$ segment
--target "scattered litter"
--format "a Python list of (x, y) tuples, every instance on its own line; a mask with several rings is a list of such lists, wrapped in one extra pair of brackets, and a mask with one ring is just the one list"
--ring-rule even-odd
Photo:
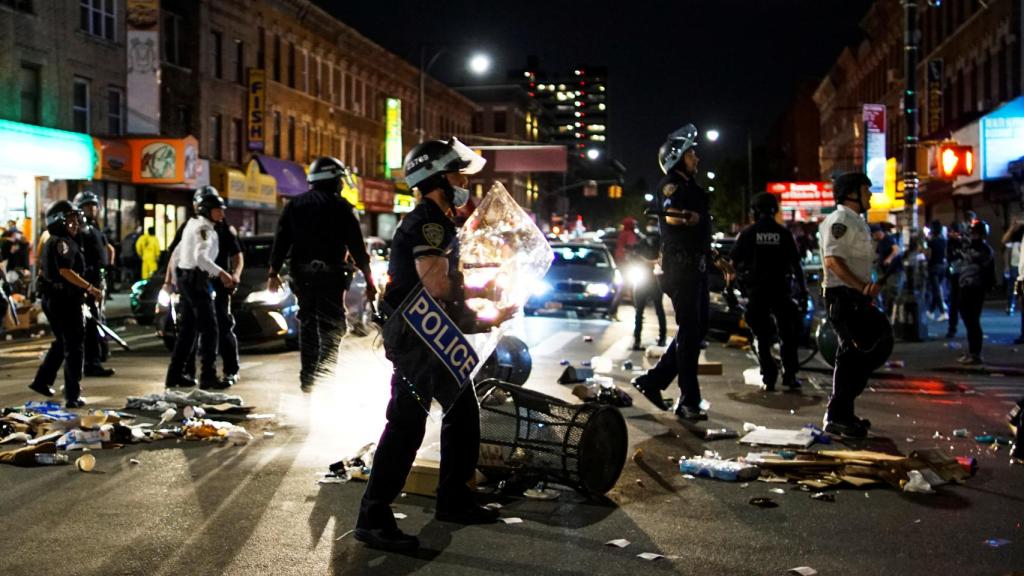
[(503, 522), (503, 523), (507, 525), (523, 523), (523, 519), (516, 517), (509, 517), (507, 518), (503, 517), (499, 519)]
[(906, 363), (902, 360), (892, 360), (887, 362), (886, 363), (886, 368), (904, 368)]
[(932, 437), (934, 439), (939, 439), (943, 438), (942, 434), (938, 431), (935, 431)]
[(89, 453), (86, 453), (76, 459), (75, 464), (79, 471), (88, 473), (94, 470), (96, 463), (96, 457)]
[(697, 477), (691, 474), (683, 474), (683, 478), (687, 480), (692, 480), (696, 478)]
[[(486, 508), (494, 510), (499, 510), (503, 507), (502, 504), (496, 502), (492, 502), (485, 505), (484, 504), (484, 508)], [(404, 497), (404, 492), (403, 495)]]
[(916, 524), (920, 524), (922, 521), (921, 519), (917, 519), (913, 522)]
[(562, 359), (559, 361), (559, 365), (562, 366), (568, 366), (570, 363), (570, 361), (566, 359)]
[(784, 495), (785, 495), (786, 491), (780, 488), (773, 488), (768, 491), (775, 494)]
[(796, 413), (795, 409), (790, 409), (789, 413), (791, 414), (789, 415), (795, 415)]
[(756, 479), (759, 474), (759, 469), (752, 465), (745, 463), (723, 460), (716, 458), (697, 457), (695, 458), (680, 459), (679, 466), (681, 473), (727, 481), (744, 481)]
[(610, 358), (602, 356), (595, 356), (591, 358), (590, 364), (597, 373), (610, 373), (613, 369), (613, 363)]
[(665, 354), (667, 347), (661, 346), (649, 346), (645, 351), (645, 356), (650, 359), (659, 358)]
[(639, 558), (650, 561), (656, 560), (664, 558), (664, 555), (653, 553), (645, 552), (637, 555)]
[(819, 501), (833, 503), (836, 501), (836, 497), (834, 493), (819, 492), (815, 492), (810, 495), (811, 499)]
[(957, 429), (953, 431), (953, 436), (957, 437), (962, 438), (968, 437), (969, 433), (968, 429), (964, 428), (960, 428), (962, 429)]
[(266, 413), (262, 414), (247, 414), (246, 417), (247, 420), (271, 420), (276, 418), (276, 414), (272, 413)]
[(749, 483), (742, 483), (741, 485), (740, 483), (740, 488), (742, 488), (744, 489), (749, 487)]
[(978, 468), (978, 464), (976, 459), (972, 457), (966, 456), (959, 456), (955, 458), (958, 463), (965, 471), (968, 475), (973, 476), (977, 473)]
[(554, 500), (560, 498), (560, 492), (557, 490), (546, 488), (532, 488), (524, 491), (524, 496), (528, 498), (542, 500)]
[(141, 463), (138, 459), (132, 458), (128, 462), (132, 465), (140, 465)]
[(642, 447), (637, 447), (632, 456), (632, 461), (635, 463), (640, 463), (643, 459), (644, 451)]
[(275, 437), (275, 433), (271, 431), (264, 431), (263, 434), (263, 438), (268, 439), (274, 438)]
[(903, 485), (902, 490), (909, 493), (922, 493), (929, 494), (934, 493), (934, 491), (929, 483), (924, 478), (920, 470), (912, 470), (908, 472), (908, 481)]
[(407, 518), (407, 515), (403, 513), (398, 512), (394, 512), (393, 515), (396, 520), (401, 520)]
[(997, 548), (1005, 546), (1011, 543), (1009, 540), (1000, 538), (991, 538), (984, 541), (984, 544), (988, 546), (993, 548)]
[(711, 407), (711, 402), (703, 398), (699, 405), (700, 410), (707, 411), (709, 411)]
[(791, 568), (787, 573), (788, 575), (797, 576), (814, 576), (818, 574), (816, 570), (810, 567), (806, 566), (800, 566), (802, 567)]
[(627, 359), (623, 362), (622, 367), (623, 370), (629, 371), (633, 370), (634, 365), (632, 361)]
[(736, 438), (740, 435), (736, 431), (726, 428), (721, 428), (717, 429), (706, 429), (704, 435), (704, 439), (709, 440), (714, 440)]
[(905, 442), (912, 443), (916, 440), (912, 437), (907, 437)]
[(343, 477), (331, 475), (326, 476), (318, 480), (318, 484), (324, 485), (329, 484), (342, 484), (347, 483), (349, 479), (347, 477)]
[(609, 541), (604, 544), (607, 546), (614, 546), (620, 548), (624, 548), (630, 545), (630, 541), (623, 539), (615, 539)]
[(593, 342), (593, 337), (588, 335), (583, 337), (584, 342), (590, 343)]
[(757, 430), (764, 430), (767, 428), (764, 426), (759, 426), (753, 423), (749, 422), (744, 422), (743, 427), (744, 432), (751, 432)]
[(351, 534), (354, 533), (354, 529), (350, 529), (337, 538), (336, 537), (335, 541), (339, 541)]
[(812, 445), (816, 439), (813, 431), (808, 428), (797, 430), (773, 429), (763, 428), (756, 428), (740, 439), (741, 443), (746, 444), (772, 446), (792, 446), (806, 448)]
[(748, 500), (749, 504), (762, 508), (774, 508), (779, 506), (772, 498), (766, 497), (755, 497)]

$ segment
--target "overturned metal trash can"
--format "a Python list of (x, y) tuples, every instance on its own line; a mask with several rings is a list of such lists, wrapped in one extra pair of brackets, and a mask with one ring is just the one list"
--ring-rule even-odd
[(625, 420), (615, 407), (592, 404), (570, 404), (553, 397), (497, 380), (490, 380), (477, 386), (481, 396), (481, 446), (478, 467), (485, 474), (498, 476), (516, 474), (535, 476), (570, 487), (589, 495), (604, 495), (615, 485), (624, 466), (628, 444), (628, 435)]

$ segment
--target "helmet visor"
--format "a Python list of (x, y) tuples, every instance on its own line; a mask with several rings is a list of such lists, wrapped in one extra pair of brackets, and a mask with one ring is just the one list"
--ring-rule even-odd
[(692, 144), (696, 142), (698, 136), (698, 132), (696, 128), (693, 124), (688, 124), (673, 132), (668, 136), (668, 140), (687, 142)]
[(486, 159), (472, 150), (453, 136), (449, 142), (451, 150), (440, 164), (447, 167), (451, 166), (463, 174), (476, 174), (483, 168), (486, 163)]

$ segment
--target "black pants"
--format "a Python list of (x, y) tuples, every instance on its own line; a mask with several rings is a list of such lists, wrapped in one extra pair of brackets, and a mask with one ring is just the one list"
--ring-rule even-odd
[(931, 264), (928, 268), (928, 311), (934, 313), (940, 314), (946, 311), (946, 305), (943, 296), (942, 286), (947, 273), (947, 267), (944, 262), (940, 264)]
[[(218, 281), (213, 281), (215, 294), (214, 305), (217, 320), (218, 336), (218, 352), (222, 362), (222, 371), (225, 376), (240, 373), (238, 343), (234, 328), (235, 322), (231, 309), (231, 291), (225, 288)], [(185, 373), (191, 376), (195, 376), (195, 360), (198, 341), (193, 347), (193, 351), (185, 365)]]
[(178, 270), (177, 272), (177, 281), (179, 300), (176, 310), (177, 314), (178, 332), (168, 371), (169, 376), (177, 376), (189, 373), (186, 366), (196, 347), (197, 335), (200, 361), (200, 380), (206, 382), (217, 380), (216, 361), (218, 338), (218, 329), (210, 281), (208, 275), (200, 270)]
[(102, 368), (102, 362), (106, 360), (109, 355), (109, 350), (106, 337), (101, 334), (96, 321), (105, 323), (105, 316), (102, 307), (91, 297), (86, 297), (86, 303), (92, 317), (85, 320), (84, 349), (85, 367), (90, 368)]
[(984, 300), (985, 290), (980, 287), (972, 287), (962, 286), (960, 290), (960, 314), (963, 319), (967, 334), (969, 354), (977, 357), (981, 354), (983, 339), (983, 332), (980, 321)]
[(344, 301), (345, 282), (340, 278), (320, 280), (298, 280), (293, 284), (292, 288), (297, 297), (299, 309), (297, 314), (300, 324), (299, 340), (300, 346), (300, 382), (310, 385), (317, 376), (333, 372), (337, 364), (340, 343), (346, 332), (346, 323)]
[(663, 277), (663, 285), (673, 304), (678, 330), (665, 353), (654, 367), (648, 371), (647, 377), (664, 391), (676, 376), (681, 392), (679, 404), (692, 408), (698, 408), (702, 400), (698, 377), (698, 367), (702, 341), (707, 334), (708, 326), (709, 292), (706, 272), (695, 264), (690, 269), (667, 275)]
[(949, 306), (948, 317), (948, 326), (947, 335), (955, 335), (957, 331), (960, 314), (960, 287), (959, 283), (960, 277), (960, 273), (954, 273), (949, 275), (949, 293), (948, 302)]
[[(414, 377), (415, 396), (410, 390), (410, 383), (396, 373), (391, 379), (391, 399), (387, 408), (387, 423), (377, 446), (370, 478), (360, 505), (357, 528), (381, 529), (396, 528), (396, 523), (390, 505), (400, 494), (424, 436), (427, 413), (431, 399), (428, 392), (434, 388), (429, 381), (446, 368), (429, 362), (422, 372)], [(471, 383), (458, 395), (442, 421), (440, 452), (441, 456), (437, 503), (437, 511), (454, 511), (473, 505), (474, 501), (468, 482), (473, 478), (479, 455), (480, 433), (479, 407)]]
[(794, 378), (799, 369), (798, 354), (798, 344), (800, 315), (796, 304), (789, 295), (781, 292), (776, 294), (752, 292), (749, 297), (745, 314), (745, 320), (757, 341), (757, 349), (761, 375), (765, 384), (774, 384), (778, 376), (778, 367), (772, 354), (772, 348), (777, 338), (780, 342), (780, 348), (783, 372), (787, 378)]
[(64, 369), (64, 395), (67, 400), (77, 400), (81, 395), (80, 385), (83, 369), (83, 347), (85, 327), (80, 296), (69, 294), (59, 294), (52, 296), (42, 296), (42, 308), (49, 322), (55, 338), (47, 352), (34, 378), (35, 387), (53, 386), (57, 373), (63, 363)]
[(657, 280), (653, 275), (648, 276), (646, 285), (634, 287), (633, 296), (635, 311), (634, 334), (634, 341), (640, 342), (642, 333), (645, 307), (648, 303), (652, 303), (657, 316), (659, 327), (659, 334), (658, 339), (659, 345), (663, 345), (666, 337), (666, 326), (667, 322), (663, 302), (663, 295)]
[(856, 399), (865, 389), (871, 372), (865, 368), (862, 356), (853, 344), (853, 334), (858, 322), (862, 321), (861, 310), (871, 305), (869, 298), (852, 289), (844, 288), (829, 288), (825, 293), (828, 320), (835, 331), (838, 341), (838, 347), (833, 376), (833, 392), (827, 408), (826, 417), (829, 421), (850, 422), (855, 418), (854, 404)]

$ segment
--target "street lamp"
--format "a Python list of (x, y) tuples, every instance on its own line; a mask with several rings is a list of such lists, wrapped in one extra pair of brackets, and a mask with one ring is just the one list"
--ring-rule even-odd
[(710, 180), (714, 180), (716, 176), (715, 172), (710, 171), (708, 172), (707, 173), (707, 178)]
[[(749, 200), (753, 194), (752, 159), (752, 139), (749, 130), (747, 133), (747, 172), (748, 178), (747, 187), (743, 197), (743, 205), (744, 215), (748, 213)], [(706, 132), (706, 137), (709, 141), (714, 142), (718, 140), (720, 136), (720, 132), (716, 129), (711, 129)], [(712, 180), (716, 177), (713, 172), (708, 172), (708, 178)]]
[(720, 134), (718, 130), (713, 129), (706, 132), (706, 137), (709, 141), (714, 142), (718, 140)]
[(597, 160), (600, 156), (600, 151), (597, 149), (592, 148), (587, 151), (587, 157), (591, 160)]
[[(421, 144), (425, 138), (425, 124), (424, 120), (425, 102), (425, 77), (441, 55), (448, 51), (448, 47), (443, 46), (438, 48), (427, 61), (426, 56), (427, 44), (420, 44), (419, 73), (418, 125), (418, 140)], [(476, 75), (482, 75), (490, 69), (491, 60), (486, 54), (476, 53), (467, 61), (467, 68)]]

